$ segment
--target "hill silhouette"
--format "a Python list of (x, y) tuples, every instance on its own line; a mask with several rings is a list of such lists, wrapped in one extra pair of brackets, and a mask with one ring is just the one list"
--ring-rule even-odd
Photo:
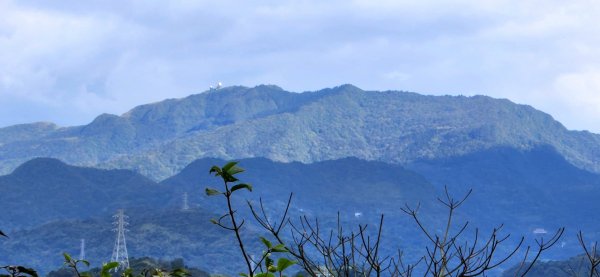
[(314, 92), (292, 93), (275, 86), (262, 85), (252, 88), (235, 86), (136, 107), (121, 116), (105, 114), (99, 116), (88, 125), (62, 128), (46, 124), (19, 125), (0, 129), (0, 170), (6, 174), (22, 163), (34, 157), (53, 157), (75, 165), (132, 169), (156, 180), (164, 179), (177, 173), (194, 160), (205, 157), (231, 159), (262, 157), (285, 162), (299, 161), (307, 163), (348, 157), (402, 164), (423, 159), (434, 159), (460, 156), (496, 147), (508, 147), (525, 150), (547, 145), (552, 147), (569, 162), (580, 168), (596, 172), (600, 171), (600, 136), (592, 133), (569, 131), (547, 114), (525, 105), (518, 105), (506, 100), (480, 96), (425, 96), (414, 93), (395, 91), (364, 91), (350, 84)]

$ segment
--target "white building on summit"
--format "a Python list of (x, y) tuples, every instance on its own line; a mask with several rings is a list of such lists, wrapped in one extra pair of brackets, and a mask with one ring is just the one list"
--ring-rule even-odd
[(217, 82), (216, 86), (211, 86), (210, 85), (209, 90), (217, 90), (222, 88), (222, 82)]

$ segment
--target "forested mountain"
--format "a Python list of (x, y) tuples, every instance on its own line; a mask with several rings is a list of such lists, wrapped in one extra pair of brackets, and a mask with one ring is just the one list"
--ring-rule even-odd
[(582, 231), (590, 241), (600, 240), (600, 225), (596, 219), (597, 211), (600, 207), (600, 175), (583, 170), (572, 165), (553, 149), (549, 147), (541, 147), (528, 150), (517, 150), (513, 148), (499, 147), (463, 156), (443, 159), (423, 160), (411, 164), (407, 167), (421, 174), (437, 188), (447, 186), (455, 195), (473, 189), (471, 196), (462, 208), (464, 219), (474, 226), (484, 226), (490, 227), (503, 223), (506, 232), (519, 236), (523, 235), (531, 239), (539, 239), (540, 235), (533, 234), (535, 229), (547, 231), (546, 238), (559, 227), (566, 227), (566, 232), (561, 241), (545, 258), (565, 259), (582, 251), (576, 237), (577, 231)]
[[(6, 212), (0, 213), (0, 220), (3, 224), (3, 230), (34, 226), (59, 219), (83, 219), (94, 216), (112, 214), (118, 209), (140, 208), (144, 209), (181, 208), (183, 194), (188, 193), (190, 203), (209, 210), (221, 210), (223, 202), (205, 197), (204, 188), (222, 186), (208, 171), (212, 165), (223, 165), (227, 161), (209, 158), (195, 161), (178, 174), (160, 183), (155, 182), (129, 170), (108, 170), (71, 166), (52, 158), (37, 158), (22, 165), (9, 175), (0, 176), (0, 208)], [(255, 184), (255, 194), (245, 195), (249, 199), (257, 200), (261, 196), (280, 209), (291, 192), (295, 193), (294, 207), (303, 208), (305, 213), (327, 213), (334, 216), (339, 210), (348, 215), (361, 211), (370, 212), (374, 215), (394, 209), (397, 203), (424, 201), (435, 193), (434, 188), (421, 176), (397, 165), (365, 161), (354, 158), (308, 164), (274, 162), (263, 158), (242, 159), (239, 164), (248, 170), (243, 176), (244, 181)], [(240, 204), (246, 205), (241, 197)], [(379, 202), (390, 203), (384, 205)]]
[(38, 158), (27, 162), (17, 168), (13, 173), (0, 177), (0, 220), (3, 230), (8, 231), (16, 228), (33, 226), (60, 219), (82, 219), (103, 214), (113, 213), (120, 208), (150, 207), (169, 199), (169, 195), (173, 195), (167, 188), (137, 173), (127, 170), (108, 170), (70, 166), (58, 160), (49, 158)]
[(596, 226), (595, 211), (598, 207), (597, 200), (600, 195), (600, 175), (574, 167), (553, 149), (549, 147), (542, 147), (524, 151), (511, 148), (501, 147), (487, 150), (463, 156), (434, 160), (423, 160), (412, 164), (408, 167), (421, 174), (438, 187), (446, 185), (454, 191), (465, 191), (471, 188), (475, 190), (466, 208), (482, 214), (486, 214), (488, 218), (524, 227), (523, 231), (532, 230), (538, 227), (554, 228), (560, 226), (576, 226), (583, 229)]
[(231, 87), (206, 92), (179, 99), (173, 99), (137, 107), (120, 116), (103, 114), (87, 125), (72, 127), (57, 127), (50, 124), (40, 124), (13, 126), (0, 129), (0, 167), (5, 174), (20, 164), (34, 157), (54, 157), (76, 165), (132, 169), (155, 179), (164, 179), (176, 173), (194, 160), (204, 157), (232, 158), (263, 157), (278, 161), (314, 162), (351, 156), (363, 159), (405, 164), (416, 160), (455, 157), (495, 147), (510, 147), (523, 150), (545, 145), (551, 146), (568, 161), (578, 167), (596, 172), (600, 170), (600, 136), (586, 132), (569, 131), (550, 116), (525, 105), (518, 105), (509, 101), (482, 96), (469, 97), (457, 96), (425, 96), (414, 93), (391, 91), (365, 91), (350, 85), (346, 85), (314, 92), (292, 93), (277, 87), (261, 85), (253, 88)]
[[(126, 170), (104, 170), (71, 166), (54, 159), (34, 159), (21, 166), (11, 174), (0, 177), (0, 202), (2, 206), (1, 230), (8, 231), (10, 237), (0, 241), (0, 264), (21, 262), (45, 272), (60, 266), (62, 251), (78, 254), (79, 239), (86, 238), (89, 259), (97, 264), (109, 258), (115, 234), (111, 222), (115, 210), (124, 208), (129, 218), (128, 247), (132, 256), (149, 256), (168, 259), (183, 257), (187, 263), (210, 271), (235, 273), (236, 264), (228, 260), (238, 254), (232, 235), (210, 223), (210, 219), (217, 218), (226, 211), (224, 199), (204, 196), (204, 187), (221, 188), (218, 179), (208, 174), (211, 165), (223, 165), (226, 161), (208, 158), (195, 161), (179, 174), (160, 183), (156, 183), (136, 173)], [(290, 192), (295, 193), (289, 215), (295, 220), (302, 215), (320, 219), (324, 229), (333, 227), (339, 211), (342, 221), (348, 226), (355, 227), (359, 224), (376, 223), (380, 213), (385, 213), (398, 220), (397, 203), (423, 201), (431, 204), (435, 190), (423, 177), (400, 166), (351, 158), (310, 164), (274, 162), (263, 158), (240, 159), (240, 165), (248, 170), (239, 177), (254, 185), (254, 192), (241, 194), (235, 202), (239, 215), (249, 219), (244, 231), (254, 250), (259, 248), (258, 234), (264, 234), (251, 219), (245, 199), (256, 202), (262, 197), (268, 212), (273, 218), (281, 217)], [(388, 230), (392, 232), (410, 230), (409, 225), (392, 224), (391, 220)], [(182, 211), (182, 194), (187, 192), (190, 211)]]
[[(575, 256), (565, 260), (547, 261), (542, 261), (534, 264), (531, 270), (527, 275), (529, 277), (544, 277), (548, 276), (559, 277), (577, 277), (590, 276), (591, 266), (588, 256), (581, 254), (582, 255)], [(502, 277), (507, 277), (514, 276), (517, 270), (522, 267), (528, 266), (531, 264), (526, 262), (523, 266), (517, 265), (505, 271), (502, 275)]]
[[(248, 170), (240, 175), (242, 181), (252, 183), (255, 191), (239, 195), (235, 202), (240, 216), (251, 217), (245, 199), (256, 203), (261, 197), (270, 216), (277, 219), (283, 211), (289, 193), (294, 193), (290, 214), (293, 221), (304, 215), (320, 219), (323, 229), (335, 227), (337, 213), (349, 231), (361, 224), (377, 225), (380, 214), (385, 214), (384, 235), (384, 250), (389, 251), (399, 248), (412, 255), (423, 255), (425, 238), (411, 219), (399, 210), (406, 203), (423, 205), (419, 215), (429, 228), (436, 230), (445, 223), (443, 208), (436, 200), (445, 184), (456, 198), (472, 188), (474, 192), (456, 215), (455, 223), (471, 222), (464, 236), (469, 239), (476, 227), (484, 234), (501, 224), (505, 225), (503, 234), (513, 234), (512, 244), (523, 234), (530, 245), (538, 236), (531, 232), (538, 227), (551, 232), (559, 226), (567, 226), (567, 232), (555, 250), (546, 254), (545, 258), (564, 258), (581, 252), (574, 233), (581, 229), (591, 241), (599, 238), (598, 225), (593, 214), (600, 208), (597, 199), (600, 194), (600, 176), (575, 167), (549, 147), (526, 150), (498, 148), (454, 158), (426, 160), (410, 164), (411, 171), (397, 165), (351, 158), (307, 164), (274, 162), (263, 158), (241, 159), (239, 165)], [(26, 163), (9, 175), (0, 177), (3, 230), (10, 230), (10, 238), (2, 241), (0, 262), (17, 262), (33, 255), (32, 265), (43, 270), (53, 269), (59, 264), (61, 251), (76, 253), (79, 239), (88, 237), (89, 257), (95, 262), (109, 257), (114, 235), (110, 217), (118, 208), (125, 208), (130, 218), (130, 254), (134, 256), (150, 256), (169, 259), (181, 256), (190, 264), (212, 271), (232, 272), (232, 265), (216, 262), (237, 253), (229, 235), (208, 222), (225, 211), (223, 199), (204, 196), (204, 187), (220, 188), (219, 179), (210, 176), (208, 169), (213, 165), (224, 165), (225, 160), (206, 158), (193, 162), (177, 175), (157, 183), (128, 170), (103, 170), (70, 166), (53, 159), (36, 159)], [(263, 232), (249, 220), (249, 240), (255, 239)], [(181, 212), (183, 193), (188, 193), (191, 213)], [(26, 230), (15, 230), (28, 225)]]
[[(397, 165), (349, 158), (306, 164), (296, 162), (290, 163), (281, 163), (262, 158), (240, 159), (240, 165), (247, 170), (241, 176), (244, 182), (253, 183), (254, 191), (244, 197), (257, 202), (261, 196), (272, 210), (283, 211), (290, 192), (294, 193), (292, 209), (297, 213), (319, 216), (335, 216), (339, 210), (344, 218), (354, 218), (355, 211), (376, 219), (380, 213), (397, 214), (399, 205), (404, 203), (431, 202), (436, 192), (432, 185), (422, 176)], [(222, 208), (222, 203), (204, 195), (203, 190), (206, 187), (222, 188), (222, 183), (207, 173), (212, 165), (223, 165), (226, 161), (218, 159), (200, 159), (191, 164), (178, 174), (160, 183), (166, 186), (171, 187), (181, 192), (188, 192), (190, 198), (203, 207)]]
[[(131, 209), (127, 211), (129, 226), (126, 234), (129, 257), (139, 257), (148, 256), (163, 259), (183, 258), (186, 264), (217, 272), (233, 272), (243, 264), (235, 260), (227, 258), (239, 255), (233, 238), (226, 232), (210, 223), (210, 219), (217, 216), (209, 211), (194, 209), (185, 212), (177, 209), (161, 210)], [(82, 220), (61, 220), (41, 225), (31, 229), (11, 233), (9, 238), (0, 242), (0, 264), (22, 264), (34, 268), (42, 273), (47, 273), (60, 267), (63, 261), (62, 253), (67, 252), (76, 258), (79, 254), (80, 239), (85, 239), (86, 249), (86, 258), (96, 267), (110, 260), (116, 234), (113, 230), (113, 218), (109, 215)], [(254, 249), (259, 247), (258, 233), (250, 229), (245, 232), (244, 237)]]
[[(545, 258), (563, 259), (581, 252), (574, 233), (581, 229), (591, 241), (600, 239), (600, 225), (595, 218), (600, 206), (600, 135), (569, 131), (549, 116), (528, 106), (482, 96), (425, 96), (413, 93), (364, 91), (349, 85), (313, 92), (291, 93), (274, 86), (230, 87), (137, 107), (120, 116), (104, 114), (85, 126), (59, 127), (49, 123), (18, 125), (0, 129), (0, 169), (8, 174), (0, 177), (0, 228), (11, 236), (0, 241), (0, 265), (33, 257), (30, 264), (43, 271), (57, 268), (63, 251), (75, 252), (80, 238), (91, 237), (90, 260), (104, 261), (112, 248), (111, 215), (123, 207), (131, 217), (131, 255), (172, 259), (181, 256), (190, 264), (210, 271), (235, 273), (235, 264), (215, 262), (235, 255), (235, 245), (209, 220), (225, 212), (223, 199), (204, 196), (205, 187), (220, 188), (219, 180), (208, 173), (210, 167), (235, 158), (246, 171), (239, 178), (254, 185), (254, 191), (241, 194), (234, 202), (240, 216), (250, 217), (246, 199), (255, 204), (262, 198), (269, 214), (276, 219), (284, 209), (290, 192), (294, 194), (289, 212), (292, 220), (304, 216), (319, 218), (324, 228), (334, 227), (339, 213), (341, 223), (350, 228), (362, 224), (377, 225), (380, 214), (385, 214), (383, 251), (389, 253), (399, 248), (414, 257), (425, 254), (423, 235), (411, 219), (399, 209), (406, 203), (413, 206), (420, 202), (422, 222), (436, 232), (444, 227), (444, 208), (437, 200), (446, 187), (457, 198), (473, 189), (471, 196), (453, 218), (459, 224), (470, 222), (464, 237), (473, 236), (475, 228), (484, 233), (501, 224), (514, 240), (525, 234), (528, 245), (541, 236), (533, 230), (552, 231), (560, 226), (568, 227), (555, 252), (548, 252)], [(248, 239), (258, 238), (262, 231), (250, 222)], [(180, 212), (184, 193), (188, 195), (191, 212)]]

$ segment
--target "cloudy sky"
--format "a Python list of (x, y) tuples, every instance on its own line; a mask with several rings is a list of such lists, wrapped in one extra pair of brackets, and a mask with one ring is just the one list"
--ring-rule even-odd
[(350, 83), (368, 90), (405, 90), (428, 94), (474, 95), (483, 94), (531, 105), (552, 115), (570, 129), (600, 131), (600, 1), (500, 1), (377, 1), (373, 0), (285, 1), (176, 1), (150, 0), (86, 1), (76, 0), (54, 1), (0, 0), (0, 126), (37, 121), (52, 121), (60, 125), (85, 124), (102, 112), (120, 114), (137, 105), (201, 92), (219, 80), (228, 85), (275, 84), (289, 91), (308, 91)]

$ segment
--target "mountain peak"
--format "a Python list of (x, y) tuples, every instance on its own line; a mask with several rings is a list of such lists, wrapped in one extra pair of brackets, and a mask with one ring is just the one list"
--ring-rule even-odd
[(295, 93), (286, 91), (276, 85), (260, 85), (253, 87), (231, 86), (178, 99), (171, 99), (136, 107), (122, 116), (102, 114), (88, 125), (66, 130), (49, 131), (40, 135), (25, 133), (20, 136), (25, 139), (10, 140), (13, 133), (0, 128), (0, 155), (10, 158), (0, 161), (0, 170), (8, 171), (20, 163), (37, 156), (57, 157), (71, 164), (96, 165), (111, 168), (130, 168), (157, 179), (166, 178), (192, 161), (201, 157), (234, 158), (262, 157), (285, 162), (299, 161), (305, 163), (349, 157), (403, 164), (416, 160), (459, 156), (493, 147), (504, 146), (527, 150), (542, 145), (549, 145), (576, 166), (600, 173), (600, 153), (588, 149), (600, 149), (600, 136), (589, 133), (568, 131), (550, 116), (531, 107), (485, 96), (466, 97), (444, 96), (429, 96), (398, 91), (364, 93), (361, 89), (350, 83), (313, 92)]
[(344, 84), (334, 87), (330, 88), (326, 88), (318, 91), (316, 93), (328, 94), (331, 93), (337, 93), (342, 94), (349, 93), (364, 92), (363, 90), (351, 84)]
[(68, 165), (60, 160), (55, 158), (42, 157), (39, 157), (32, 159), (20, 165), (17, 169), (21, 169), (34, 167), (42, 165), (49, 165), (65, 167), (68, 166)]
[(253, 88), (261, 90), (265, 89), (279, 91), (285, 91), (282, 88), (276, 85), (272, 84), (263, 84), (256, 86)]
[(41, 174), (46, 174), (49, 172), (54, 172), (55, 174), (59, 174), (59, 172), (65, 172), (69, 166), (63, 162), (59, 160), (54, 158), (39, 157), (28, 161), (22, 164), (15, 169), (12, 174), (18, 176), (29, 176)]
[(332, 88), (335, 90), (352, 91), (363, 91), (363, 90), (351, 84), (345, 84)]

